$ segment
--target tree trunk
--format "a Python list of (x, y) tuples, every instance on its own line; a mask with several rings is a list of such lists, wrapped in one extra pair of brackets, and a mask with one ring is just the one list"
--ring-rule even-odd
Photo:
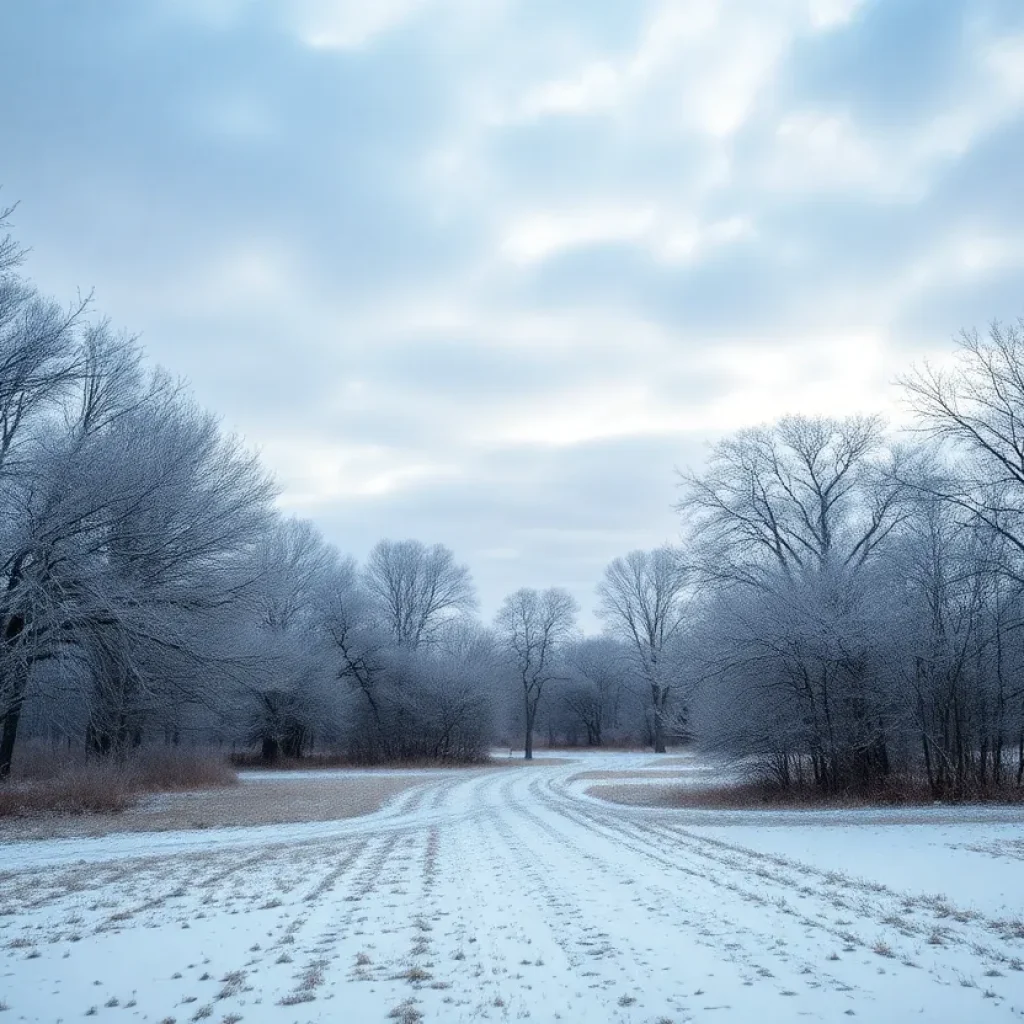
[(663, 714), (660, 707), (656, 707), (654, 718), (654, 753), (659, 754), (666, 753), (666, 748), (664, 738), (664, 731)]
[(14, 704), (8, 709), (2, 720), (2, 730), (0, 730), (0, 781), (7, 779), (10, 775), (14, 749), (20, 717), (21, 707), (20, 701), (16, 700)]
[(664, 688), (656, 684), (652, 684), (652, 701), (654, 709), (654, 731), (653, 740), (654, 754), (666, 753), (664, 733), (664, 722), (667, 693)]
[[(26, 675), (20, 675), (14, 679), (13, 697), (2, 719), (2, 731), (0, 731), (0, 781), (9, 778), (21, 712), (28, 683)], [(3, 630), (3, 646), (9, 646), (19, 638), (25, 627), (25, 618), (20, 615), (13, 615), (8, 618)], [(9, 583), (9, 591), (13, 583)]]
[(524, 753), (524, 759), (529, 760), (533, 759), (533, 737), (534, 721), (536, 710), (536, 703), (531, 709), (531, 703), (528, 693), (525, 698), (525, 730)]

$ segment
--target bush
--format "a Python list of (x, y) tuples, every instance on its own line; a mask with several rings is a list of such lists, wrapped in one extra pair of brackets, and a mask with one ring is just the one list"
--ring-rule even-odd
[(224, 760), (199, 751), (183, 751), (179, 749), (140, 750), (125, 762), (89, 760), (39, 744), (27, 744), (20, 754), (11, 779), (0, 785), (0, 818), (48, 814), (78, 814), (122, 811), (131, 806), (141, 794), (208, 788), (230, 785), (238, 781), (235, 772)]
[(0, 817), (42, 814), (73, 814), (122, 811), (131, 804), (133, 797), (123, 773), (108, 765), (86, 765), (80, 764), (45, 778), (28, 780), (13, 779), (0, 786)]
[(143, 752), (127, 764), (131, 784), (136, 790), (144, 792), (166, 792), (219, 787), (237, 784), (237, 775), (225, 758), (202, 751), (183, 751), (179, 748), (162, 748)]

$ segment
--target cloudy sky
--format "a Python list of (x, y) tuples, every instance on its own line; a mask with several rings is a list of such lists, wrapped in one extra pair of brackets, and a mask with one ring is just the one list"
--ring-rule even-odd
[(0, 179), (39, 286), (64, 296), (95, 287), (98, 306), (141, 336), (152, 358), (190, 380), (199, 398), (262, 450), (284, 485), (284, 505), (315, 520), (340, 548), (361, 556), (381, 535), (447, 542), (474, 569), (486, 615), (516, 586), (568, 585), (588, 607), (602, 566), (616, 554), (676, 537), (674, 469), (697, 463), (715, 436), (787, 412), (900, 411), (891, 378), (913, 360), (948, 351), (957, 328), (1024, 314), (1024, 4), (1016, 0), (100, 0), (28, 0), (6, 4), (0, 34)]

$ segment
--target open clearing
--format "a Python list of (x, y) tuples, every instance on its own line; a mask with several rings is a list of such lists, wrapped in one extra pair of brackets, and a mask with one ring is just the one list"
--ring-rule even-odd
[(369, 814), (402, 791), (422, 784), (424, 776), (410, 772), (330, 772), (302, 774), (286, 772), (241, 773), (242, 786), (143, 796), (136, 805), (120, 812), (57, 817), (49, 815), (0, 819), (0, 842), (61, 837), (99, 836), (121, 832), (146, 832), (278, 824), (291, 822), (335, 820)]
[[(1015, 808), (807, 811), (702, 811), (613, 806), (587, 794), (587, 774), (664, 771), (665, 762), (647, 755), (607, 754), (516, 770), (402, 773), (403, 787), (380, 811), (352, 819), (11, 842), (0, 849), (0, 1020), (69, 1021), (91, 1016), (104, 1021), (325, 1022), (505, 1021), (630, 1022), (847, 1020), (950, 1022), (1020, 1020), (1024, 1012), (1024, 813)], [(287, 779), (288, 786), (325, 786), (327, 779)]]

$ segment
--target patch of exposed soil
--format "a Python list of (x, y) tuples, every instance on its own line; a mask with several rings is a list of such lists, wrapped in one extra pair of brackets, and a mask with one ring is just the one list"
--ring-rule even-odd
[(150, 832), (338, 820), (372, 813), (397, 794), (428, 781), (424, 776), (368, 773), (364, 776), (329, 777), (319, 779), (311, 773), (308, 778), (297, 780), (260, 780), (222, 789), (163, 794), (143, 798), (138, 804), (120, 813), (20, 818), (0, 821), (0, 842), (35, 839), (98, 836), (122, 832)]

